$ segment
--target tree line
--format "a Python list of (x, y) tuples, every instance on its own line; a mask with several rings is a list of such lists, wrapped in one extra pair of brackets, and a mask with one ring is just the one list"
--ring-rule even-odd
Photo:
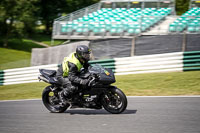
[[(53, 21), (54, 19), (80, 9), (86, 7), (95, 3), (99, 2), (99, 0), (0, 0), (0, 39), (4, 39), (4, 45), (6, 48), (8, 41), (8, 39), (14, 37), (27, 37), (35, 33), (37, 33), (37, 29), (38, 25), (41, 25), (45, 27), (42, 31), (43, 34), (51, 34)], [(187, 0), (176, 0), (176, 10), (178, 11), (178, 15), (188, 10), (188, 5), (189, 1)]]
[(42, 25), (46, 28), (42, 31), (44, 35), (45, 34), (51, 34), (52, 28), (52, 24), (54, 19), (72, 12), (76, 10), (80, 9), (98, 2), (98, 0), (0, 0), (0, 36), (4, 41), (4, 47), (6, 47), (8, 42), (8, 39), (14, 37), (28, 37), (33, 34), (37, 32), (37, 29), (38, 25)]

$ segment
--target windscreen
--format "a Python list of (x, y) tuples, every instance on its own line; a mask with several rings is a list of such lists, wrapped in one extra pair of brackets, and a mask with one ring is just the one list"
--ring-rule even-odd
[(89, 70), (90, 73), (97, 73), (95, 74), (100, 73), (98, 74), (103, 73), (104, 73), (104, 69), (105, 70), (101, 65), (95, 64), (97, 65), (92, 66)]
[(97, 64), (97, 65), (92, 66), (89, 70), (90, 73), (94, 73), (99, 75), (99, 82), (103, 84), (111, 84), (115, 82), (115, 78), (114, 74), (111, 69), (104, 68), (100, 65)]

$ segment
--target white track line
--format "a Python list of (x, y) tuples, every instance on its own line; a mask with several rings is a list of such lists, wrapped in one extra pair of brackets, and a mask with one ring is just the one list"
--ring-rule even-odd
[(20, 99), (18, 100), (0, 100), (0, 102), (12, 102), (25, 101), (31, 101), (36, 100), (34, 101), (40, 100), (42, 99)]
[(187, 98), (188, 96), (188, 98), (192, 97), (190, 98), (195, 97), (200, 97), (200, 95), (190, 95), (192, 96), (188, 95), (190, 96), (185, 95), (182, 95), (178, 96), (126, 96), (129, 98), (143, 98), (141, 97), (146, 98), (180, 98), (178, 97), (183, 98)]
[[(179, 96), (127, 96), (127, 98), (200, 98), (200, 95), (186, 96), (182, 95), (184, 96), (181, 95)], [(26, 101), (31, 101), (36, 100), (34, 101), (40, 100), (42, 99), (20, 99), (18, 100), (0, 100), (0, 102), (11, 102)]]

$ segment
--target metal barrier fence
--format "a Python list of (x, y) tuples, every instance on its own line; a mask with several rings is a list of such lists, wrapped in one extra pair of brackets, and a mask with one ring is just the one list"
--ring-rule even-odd
[(183, 55), (184, 55), (183, 62), (184, 67), (183, 65), (183, 71), (199, 70), (200, 70), (200, 51), (192, 51), (190, 52), (184, 52)]
[(39, 69), (43, 69), (43, 68), (47, 69), (56, 70), (58, 66), (58, 64), (52, 64), (50, 65), (46, 65), (30, 67), (19, 68), (13, 69), (9, 69), (1, 71), (0, 72), (0, 85), (5, 85), (16, 84), (27, 83), (38, 82), (38, 79)]
[[(163, 54), (148, 55), (140, 56), (127, 57), (123, 58), (118, 58), (103, 60), (90, 61), (90, 65), (99, 64), (107, 68), (111, 68), (115, 73), (117, 75), (137, 74), (144, 73), (164, 72), (183, 71), (189, 71), (200, 70), (200, 51), (194, 51), (190, 52), (179, 52)], [(58, 64), (53, 64), (51, 65), (46, 65), (30, 67), (11, 69), (0, 71), (0, 85), (5, 85), (18, 84), (25, 83), (38, 82), (39, 69), (43, 68), (44, 69), (48, 69), (55, 70), (58, 68)]]
[[(101, 3), (97, 3), (95, 4), (94, 4), (90, 6), (76, 11), (71, 13), (66, 16), (63, 16), (54, 20), (53, 27), (52, 37), (55, 37), (56, 35), (60, 35), (61, 24), (64, 23), (69, 22), (67, 21), (72, 21), (80, 17), (84, 17), (82, 16), (87, 15), (90, 13), (98, 10), (99, 8), (100, 10)], [(53, 44), (53, 41), (52, 42)]]

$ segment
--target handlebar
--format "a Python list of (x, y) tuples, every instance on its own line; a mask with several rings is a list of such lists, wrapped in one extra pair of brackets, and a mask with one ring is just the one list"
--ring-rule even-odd
[(88, 86), (94, 86), (95, 84), (95, 77), (91, 77), (93, 78), (89, 81)]
[(88, 86), (94, 86), (99, 79), (100, 78), (98, 74), (91, 74), (89, 78), (90, 82), (89, 80)]

